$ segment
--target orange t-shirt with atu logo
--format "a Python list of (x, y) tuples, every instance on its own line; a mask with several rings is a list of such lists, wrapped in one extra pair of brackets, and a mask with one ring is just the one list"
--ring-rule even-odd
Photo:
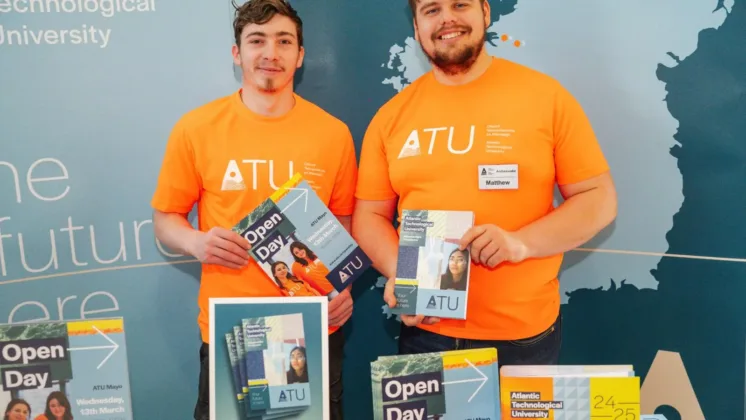
[[(336, 217), (352, 215), (357, 171), (357, 163), (352, 135), (345, 124), (319, 107), (296, 94), (294, 107), (285, 115), (277, 118), (265, 117), (252, 112), (242, 103), (240, 90), (232, 94), (215, 100), (185, 114), (175, 125), (168, 140), (156, 189), (151, 203), (154, 208), (163, 212), (188, 213), (197, 203), (199, 231), (207, 231), (216, 226), (230, 229), (296, 173), (300, 173)], [(282, 296), (281, 291), (254, 261), (250, 260), (249, 265), (241, 270), (203, 264), (198, 302), (200, 310), (198, 320), (203, 342), (209, 343), (209, 297), (265, 297)], [(335, 332), (339, 327), (329, 327), (329, 332)]]
[[(493, 57), (491, 65), (481, 77), (464, 85), (450, 86), (437, 83), (431, 71), (417, 79), (387, 102), (373, 118), (363, 139), (356, 197), (365, 200), (386, 200), (398, 198), (398, 215), (403, 209), (468, 210), (474, 211), (476, 224), (493, 224), (509, 231), (516, 230), (552, 212), (555, 183), (566, 184), (576, 183), (607, 172), (609, 168), (589, 122), (577, 101), (555, 79), (517, 63)], [(515, 264), (504, 263), (493, 269), (472, 263), (467, 304), (467, 320), (444, 319), (433, 325), (422, 325), (421, 328), (452, 337), (491, 340), (510, 340), (531, 337), (547, 329), (557, 319), (560, 303), (558, 273), (563, 256), (556, 255)]]

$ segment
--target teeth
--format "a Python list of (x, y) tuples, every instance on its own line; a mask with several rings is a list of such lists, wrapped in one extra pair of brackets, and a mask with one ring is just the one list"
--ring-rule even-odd
[(456, 37), (462, 34), (461, 32), (454, 32), (456, 33), (452, 33), (441, 36), (441, 39), (447, 40), (445, 39), (451, 39)]

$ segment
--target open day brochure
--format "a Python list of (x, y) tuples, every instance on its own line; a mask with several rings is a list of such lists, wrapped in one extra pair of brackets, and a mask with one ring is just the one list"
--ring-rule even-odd
[(331, 299), (350, 285), (371, 266), (371, 261), (311, 187), (300, 174), (296, 174), (272, 195), (234, 226), (232, 230), (248, 240), (251, 245), (249, 253), (285, 296), (326, 296)]
[(124, 324), (121, 317), (89, 320), (40, 322), (0, 325), (0, 405), (3, 411), (12, 400), (20, 399), (29, 404), (31, 412), (29, 418), (34, 419), (46, 413), (48, 418), (65, 410), (75, 418), (122, 420), (132, 420), (131, 400)]
[(452, 420), (500, 419), (500, 407), (499, 403), (500, 387), (497, 362), (498, 356), (496, 348), (484, 348), (402, 355), (381, 356), (371, 363), (371, 380), (373, 403), (373, 420), (424, 420), (429, 419)]

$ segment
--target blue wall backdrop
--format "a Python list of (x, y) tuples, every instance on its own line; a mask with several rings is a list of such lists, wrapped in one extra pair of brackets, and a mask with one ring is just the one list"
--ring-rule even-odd
[[(588, 2), (579, 0), (493, 0), (488, 51), (528, 65), (558, 78), (585, 106), (612, 166), (620, 194), (619, 220), (586, 246), (568, 254), (561, 278), (565, 322), (563, 363), (632, 363), (646, 381), (643, 404), (673, 420), (681, 414), (657, 398), (653, 372), (670, 372), (676, 368), (685, 375), (675, 383), (694, 390), (686, 419), (735, 419), (744, 417), (744, 377), (746, 353), (746, 251), (743, 246), (746, 166), (746, 0)], [(153, 235), (149, 203), (168, 133), (179, 115), (212, 99), (233, 92), (239, 85), (230, 54), (232, 37), (230, 1), (99, 0), (39, 2), (0, 0), (0, 322), (121, 316), (125, 317), (135, 417), (191, 419), (197, 381), (199, 336), (196, 323), (197, 264), (159, 245)], [(376, 108), (429, 68), (414, 40), (406, 1), (293, 0), (305, 21), (306, 60), (298, 81), (298, 92), (348, 123), (358, 143)], [(395, 351), (399, 323), (383, 308), (381, 283), (373, 270), (355, 285), (356, 309), (347, 331), (345, 404), (349, 418), (364, 419), (370, 417), (369, 361)]]

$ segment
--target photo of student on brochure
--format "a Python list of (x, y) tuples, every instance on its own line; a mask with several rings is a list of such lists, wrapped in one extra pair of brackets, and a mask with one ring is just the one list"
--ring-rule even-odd
[(219, 298), (210, 300), (210, 338), (221, 344), (210, 348), (210, 377), (211, 402), (212, 418), (229, 420), (248, 418), (263, 418), (312, 419), (323, 418), (328, 412), (328, 300), (321, 296), (291, 298)]
[(371, 266), (371, 261), (300, 174), (296, 174), (249, 214), (242, 218), (232, 230), (248, 240), (251, 245), (249, 254), (285, 296), (325, 296), (331, 299), (350, 285)]
[(404, 209), (402, 212), (394, 293), (398, 303), (391, 311), (395, 314), (419, 314), (444, 318), (465, 319), (467, 313), (471, 260), (469, 248), (459, 249), (459, 243), (464, 234), (474, 223), (474, 214), (470, 211), (438, 210), (420, 210)]
[(100, 319), (61, 321), (43, 321), (0, 325), (0, 408), (7, 419), (55, 420), (60, 419), (86, 418), (108, 420), (128, 420), (133, 419), (124, 322), (122, 318), (104, 318)]

